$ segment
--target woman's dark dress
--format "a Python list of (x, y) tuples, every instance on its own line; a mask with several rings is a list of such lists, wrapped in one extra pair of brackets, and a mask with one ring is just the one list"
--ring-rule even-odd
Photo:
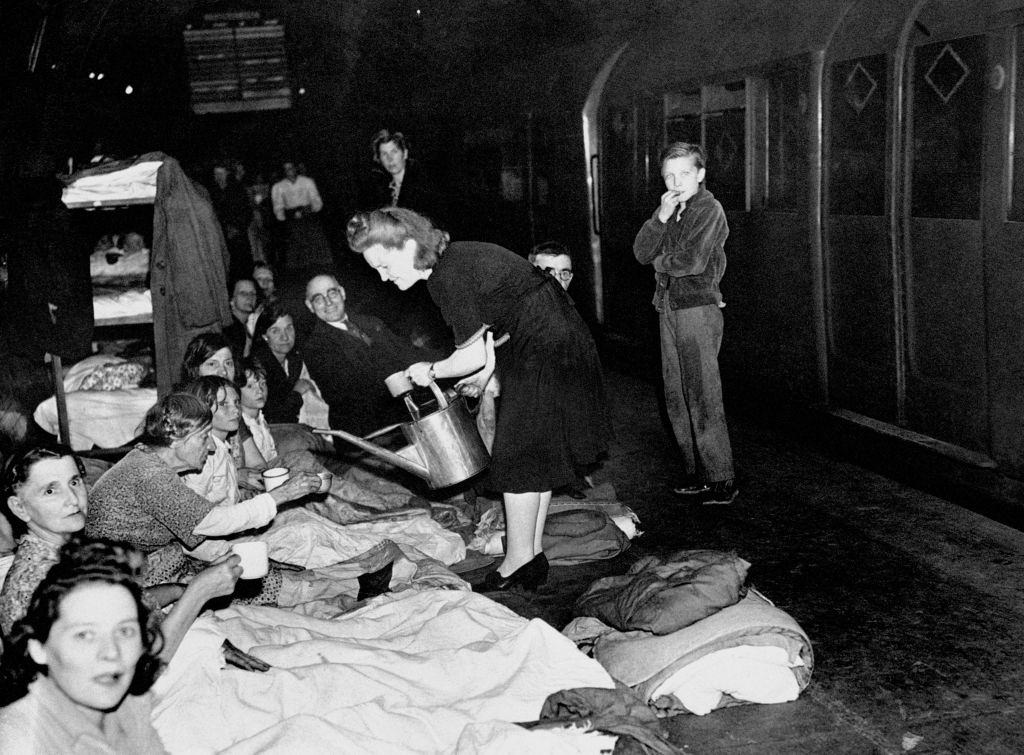
[(457, 345), (467, 344), (490, 328), (497, 339), (508, 333), (509, 341), (496, 349), (498, 374), (501, 381), (501, 397), (491, 463), (491, 481), (496, 489), (509, 493), (545, 492), (575, 481), (575, 468), (595, 462), (606, 450), (610, 435), (600, 365), (593, 339), (569, 296), (554, 279), (509, 250), (496, 245), (474, 242), (450, 243), (427, 281), (429, 292), (453, 331)]

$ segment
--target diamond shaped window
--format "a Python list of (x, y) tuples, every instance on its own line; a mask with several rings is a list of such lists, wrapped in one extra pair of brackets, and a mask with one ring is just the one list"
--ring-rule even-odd
[(943, 102), (947, 104), (970, 74), (970, 69), (948, 42), (942, 49), (925, 74), (925, 79)]
[(844, 88), (847, 102), (860, 114), (877, 88), (877, 82), (862, 64), (858, 61), (846, 79)]

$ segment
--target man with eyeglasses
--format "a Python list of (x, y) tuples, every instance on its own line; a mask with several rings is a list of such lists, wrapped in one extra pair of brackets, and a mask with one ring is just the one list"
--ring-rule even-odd
[(249, 320), (257, 306), (257, 287), (255, 281), (250, 278), (244, 277), (236, 280), (233, 285), (231, 298), (229, 302), (232, 315), (232, 324), (223, 329), (223, 333), (238, 355), (248, 356), (250, 351), (252, 334), (248, 325)]
[(568, 247), (559, 242), (549, 241), (534, 246), (528, 258), (531, 263), (557, 279), (566, 291), (574, 275), (571, 256)]
[(384, 379), (418, 361), (435, 361), (438, 357), (416, 347), (390, 331), (380, 319), (370, 316), (349, 313), (346, 308), (345, 290), (333, 275), (317, 275), (307, 282), (305, 304), (317, 319), (303, 349), (306, 366), (329, 406), (329, 422), (332, 428), (345, 430), (358, 435), (364, 435), (382, 426), (409, 419), (402, 401), (393, 398), (384, 384)]

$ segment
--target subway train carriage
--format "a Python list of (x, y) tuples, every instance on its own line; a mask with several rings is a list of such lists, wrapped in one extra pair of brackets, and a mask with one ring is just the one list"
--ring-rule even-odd
[(677, 15), (610, 51), (593, 79), (583, 112), (594, 311), (610, 345), (649, 356), (658, 353), (651, 270), (635, 263), (632, 238), (664, 192), (658, 154), (667, 143), (679, 140), (702, 143), (708, 155), (706, 185), (724, 205), (731, 229), (723, 291), (727, 329), (720, 359), (734, 399), (766, 404), (791, 403), (822, 410), (842, 428), (908, 442), (968, 470), (987, 470), (991, 487), (1013, 490), (1024, 475), (1024, 262), (1024, 160), (1016, 148), (1024, 127), (1024, 3), (1006, 0), (812, 0), (779, 4), (705, 2), (685, 3)]

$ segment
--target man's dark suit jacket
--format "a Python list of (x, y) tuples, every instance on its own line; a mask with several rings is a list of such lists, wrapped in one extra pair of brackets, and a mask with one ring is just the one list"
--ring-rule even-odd
[(390, 331), (381, 320), (371, 316), (350, 314), (349, 319), (372, 341), (369, 345), (357, 336), (317, 320), (303, 347), (304, 360), (311, 376), (317, 384), (330, 408), (329, 419), (331, 427), (362, 436), (376, 429), (396, 422), (410, 420), (403, 401), (391, 396), (383, 381), (387, 376), (405, 369), (415, 362), (436, 360), (438, 356), (415, 347)]

